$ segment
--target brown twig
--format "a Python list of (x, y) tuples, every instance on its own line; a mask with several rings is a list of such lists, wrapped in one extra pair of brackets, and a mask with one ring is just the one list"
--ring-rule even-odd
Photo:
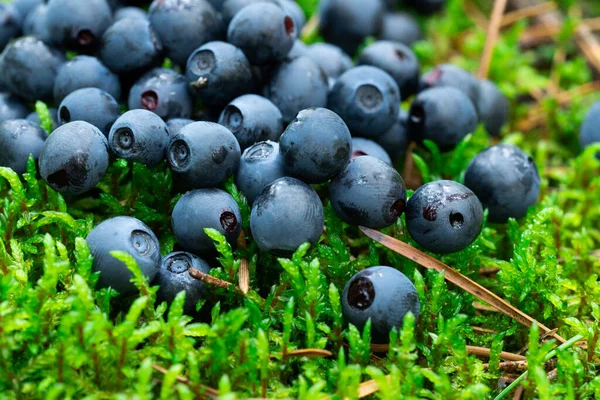
[(518, 9), (514, 11), (508, 12), (503, 16), (501, 23), (501, 27), (505, 27), (513, 24), (523, 19), (529, 18), (536, 17), (541, 15), (552, 11), (556, 9), (557, 7), (556, 3), (549, 1), (543, 3), (537, 4), (527, 7)]
[(489, 334), (496, 334), (497, 332), (497, 331), (490, 329), (485, 328), (476, 326), (471, 326), (471, 329), (475, 332)]
[(250, 285), (250, 280), (249, 263), (247, 259), (242, 259), (238, 272), (238, 280), (240, 289), (244, 294), (248, 293)]
[[(474, 356), (489, 358), (490, 356), (491, 350), (487, 348), (467, 345), (467, 350), (470, 355), (476, 355)], [(502, 351), (500, 354), (500, 359), (507, 361), (522, 361), (526, 360), (526, 357), (516, 354)]]
[(224, 289), (228, 289), (232, 286), (236, 292), (244, 295), (244, 293), (239, 287), (234, 285), (234, 284), (212, 276), (192, 267), (188, 269), (189, 275), (195, 279), (199, 280), (209, 285), (218, 287)]
[[(208, 398), (213, 399), (219, 397), (219, 392), (215, 389), (201, 384), (197, 384), (191, 381), (187, 378), (183, 376), (177, 376), (176, 378), (177, 382), (190, 386), (194, 391), (197, 397)], [(153, 364), (153, 369), (163, 374), (167, 374), (168, 370), (161, 366), (157, 364)]]
[(416, 147), (416, 142), (411, 142), (407, 150), (404, 163), (402, 176), (407, 188), (411, 189), (415, 189), (421, 186), (422, 180), (420, 175), (415, 167), (413, 156), (413, 152)]
[(310, 348), (308, 349), (301, 349), (289, 351), (285, 354), (285, 358), (290, 358), (294, 357), (299, 358), (303, 357), (312, 358), (328, 358), (333, 356), (333, 353), (327, 350)]
[[(478, 298), (494, 307), (516, 321), (529, 328), (534, 322), (538, 324), (541, 332), (546, 333), (552, 332), (552, 330), (510, 304), (486, 288), (466, 277), (440, 261), (405, 243), (399, 240), (372, 229), (360, 226), (360, 228), (367, 236), (392, 250), (397, 253), (403, 255), (424, 267), (430, 269), (445, 273), (445, 279)], [(566, 340), (554, 332), (553, 337), (562, 343)]]
[(507, 0), (495, 0), (491, 18), (487, 33), (487, 35), (479, 70), (477, 75), (481, 79), (485, 79), (488, 74), (489, 68), (492, 58), (495, 45), (498, 37), (503, 15), (507, 4)]
[(522, 385), (520, 385), (516, 390), (513, 397), (513, 400), (520, 400), (522, 397), (524, 393), (524, 386)]

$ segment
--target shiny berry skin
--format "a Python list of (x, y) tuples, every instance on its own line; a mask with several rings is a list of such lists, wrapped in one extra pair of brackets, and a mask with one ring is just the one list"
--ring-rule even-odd
[(68, 195), (76, 195), (84, 193), (95, 187), (105, 174), (109, 164), (109, 157), (108, 144), (106, 138), (102, 132), (92, 125), (83, 121), (75, 121), (63, 125), (58, 128), (47, 138), (39, 158), (40, 174), (49, 186), (60, 193)]
[(59, 123), (64, 124), (74, 121), (85, 121), (90, 123), (102, 131), (107, 137), (114, 122), (119, 118), (120, 112), (120, 107), (116, 100), (106, 91), (96, 88), (89, 87), (76, 90), (65, 97), (59, 106), (58, 111)]
[(249, 92), (253, 85), (253, 77), (249, 61), (240, 49), (226, 42), (214, 41), (205, 44), (194, 51), (188, 59), (186, 70), (186, 77), (193, 95), (208, 106), (222, 106), (239, 96)]
[(375, 229), (383, 228), (394, 224), (404, 211), (406, 200), (406, 188), (401, 176), (392, 166), (372, 156), (362, 156), (352, 159), (346, 167), (329, 185), (329, 198), (336, 215), (345, 222), (354, 225), (360, 225)]
[(374, 266), (360, 271), (350, 279), (346, 285), (342, 294), (342, 312), (347, 322), (362, 330), (369, 319), (371, 319), (371, 338), (374, 343), (389, 343), (389, 334), (392, 328), (401, 329), (404, 317), (410, 311), (417, 319), (420, 311), (420, 301), (415, 286), (406, 276), (396, 269), (385, 266)]
[(407, 204), (405, 215), (407, 229), (415, 241), (428, 250), (436, 253), (443, 254), (461, 251), (472, 243), (480, 234), (483, 223), (483, 209), (477, 196), (469, 189), (463, 185), (456, 182), (443, 180), (428, 183), (422, 186), (412, 195)]
[(9, 167), (18, 174), (22, 174), (26, 172), (27, 162), (30, 155), (36, 160), (38, 159), (47, 136), (46, 132), (36, 124), (27, 120), (21, 119), (5, 120), (0, 125), (0, 157), (0, 166)]
[(117, 157), (148, 165), (155, 165), (165, 159), (165, 152), (170, 139), (169, 131), (165, 122), (158, 115), (146, 110), (132, 110), (125, 113), (115, 121), (110, 131), (109, 138), (109, 145), (112, 151)]
[(267, 186), (254, 201), (251, 213), (250, 222), (252, 235), (261, 250), (270, 252), (276, 255), (288, 256), (296, 250), (301, 244), (308, 242), (315, 244), (319, 239), (324, 227), (324, 215), (323, 206), (317, 193), (309, 186), (295, 178), (285, 177), (276, 180)]
[(340, 47), (327, 43), (316, 43), (307, 47), (305, 55), (319, 65), (328, 78), (336, 78), (353, 66), (353, 62), (349, 55), (344, 52)]
[(229, 24), (227, 32), (227, 40), (233, 45), (241, 49), (253, 66), (282, 61), (289, 52), (293, 45), (298, 33), (293, 16), (277, 5), (266, 2), (260, 2), (243, 7), (233, 18)]
[(203, 188), (216, 187), (226, 181), (238, 168), (241, 152), (238, 142), (230, 131), (221, 125), (215, 123), (200, 121), (187, 125), (176, 135), (172, 137), (167, 149), (167, 160), (176, 177), (182, 180), (189, 188)]
[(235, 177), (235, 182), (237, 187), (244, 195), (251, 205), (264, 188), (277, 179), (287, 176), (284, 166), (284, 161), (280, 151), (280, 145), (276, 142), (266, 141), (255, 144), (244, 151), (241, 158), (240, 164)]
[(416, 141), (431, 140), (443, 151), (450, 151), (469, 134), (475, 132), (478, 122), (477, 112), (473, 104), (467, 96), (459, 90), (452, 87), (437, 87), (420, 92), (413, 102), (410, 109), (407, 128), (411, 138)]
[(228, 193), (218, 189), (198, 189), (186, 193), (182, 196), (173, 209), (171, 224), (176, 241), (185, 250), (199, 255), (208, 254), (214, 254), (216, 250), (212, 239), (205, 233), (204, 228), (210, 228), (215, 229), (225, 236), (228, 242), (234, 247), (242, 228), (241, 212), (236, 202)]
[(392, 126), (398, 116), (400, 100), (400, 92), (397, 84), (389, 74), (378, 68), (370, 66), (359, 66), (350, 69), (340, 76), (331, 90), (328, 99), (328, 107), (344, 119), (352, 134), (369, 138), (381, 136)]
[(135, 260), (146, 278), (150, 281), (154, 278), (160, 267), (161, 260), (160, 245), (155, 235), (146, 224), (135, 218), (124, 216), (119, 216), (104, 221), (94, 228), (86, 238), (91, 253), (94, 258), (93, 265), (93, 272), (100, 272), (97, 288), (105, 288), (110, 287), (116, 290), (122, 295), (136, 294), (137, 289), (131, 281), (133, 274), (122, 261), (117, 260), (110, 253), (114, 251), (121, 251), (130, 254)]
[(282, 115), (278, 108), (268, 99), (254, 94), (246, 94), (235, 99), (227, 105), (220, 115), (218, 123), (229, 129), (235, 136), (239, 143), (242, 150), (246, 149), (256, 143), (267, 140), (278, 141), (283, 131), (283, 124)]
[(468, 96), (476, 107), (479, 103), (479, 82), (475, 76), (460, 67), (450, 64), (441, 64), (436, 67), (422, 76), (420, 82), (420, 89), (423, 90), (436, 87), (452, 87), (461, 91)]
[(371, 156), (380, 159), (388, 164), (392, 165), (392, 161), (390, 157), (383, 147), (381, 147), (378, 143), (369, 139), (354, 137), (356, 138), (352, 138), (352, 158), (363, 156)]
[(464, 184), (475, 193), (481, 202), (483, 207), (489, 210), (488, 221), (502, 223), (511, 218), (519, 219), (525, 216), (529, 207), (535, 205), (539, 196), (541, 180), (535, 161), (516, 146), (507, 144), (500, 144), (491, 147), (479, 153), (469, 164), (464, 177)]
[(348, 128), (342, 119), (332, 111), (325, 108), (310, 108), (301, 111), (288, 126), (280, 138), (280, 151), (284, 160), (285, 168), (289, 175), (311, 184), (324, 183), (336, 176), (346, 165), (351, 158), (352, 139)]
[(164, 301), (170, 305), (180, 291), (184, 291), (186, 294), (184, 306), (184, 312), (188, 315), (196, 315), (196, 303), (205, 298), (208, 289), (205, 283), (192, 277), (189, 273), (190, 268), (194, 268), (204, 273), (209, 273), (211, 268), (208, 263), (192, 253), (177, 251), (164, 256), (159, 270), (154, 279), (152, 285), (158, 285), (159, 289), (156, 295), (156, 305)]

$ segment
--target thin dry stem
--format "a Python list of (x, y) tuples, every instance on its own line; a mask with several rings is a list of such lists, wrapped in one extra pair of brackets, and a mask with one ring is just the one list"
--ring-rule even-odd
[(490, 23), (488, 28), (486, 41), (478, 73), (478, 77), (481, 79), (485, 79), (487, 77), (495, 45), (498, 37), (503, 15), (507, 4), (507, 0), (495, 0)]

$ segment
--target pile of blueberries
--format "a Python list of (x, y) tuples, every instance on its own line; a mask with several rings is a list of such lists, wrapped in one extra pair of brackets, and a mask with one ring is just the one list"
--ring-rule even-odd
[[(398, 0), (322, 0), (319, 8), (319, 32), (327, 42), (307, 46), (297, 39), (306, 19), (298, 4), (291, 0), (154, 0), (146, 13), (136, 0), (17, 0), (0, 6), (0, 154), (0, 164), (23, 174), (30, 154), (38, 161), (40, 174), (50, 187), (66, 196), (79, 196), (96, 187), (115, 158), (153, 166), (166, 160), (183, 195), (172, 211), (171, 226), (180, 250), (161, 258), (157, 236), (141, 221), (124, 215), (101, 222), (87, 237), (96, 271), (100, 271), (99, 287), (111, 287), (126, 295), (136, 293), (128, 269), (108, 253), (116, 249), (131, 253), (148, 279), (160, 286), (159, 299), (170, 301), (181, 289), (187, 291), (186, 310), (190, 314), (207, 289), (187, 272), (192, 267), (207, 273), (211, 266), (200, 257), (213, 257), (214, 245), (203, 229), (216, 228), (234, 245), (241, 231), (241, 211), (232, 197), (218, 187), (231, 177), (252, 206), (250, 221), (251, 235), (261, 250), (286, 257), (304, 242), (317, 243), (324, 229), (323, 202), (311, 184), (328, 184), (328, 201), (343, 222), (378, 229), (390, 226), (405, 212), (408, 232), (425, 249), (438, 253), (458, 252), (471, 244), (480, 235), (486, 207), (489, 221), (500, 222), (524, 216), (528, 207), (536, 203), (541, 182), (534, 161), (514, 145), (495, 145), (476, 156), (467, 169), (463, 184), (441, 180), (421, 186), (408, 201), (405, 184), (393, 163), (403, 158), (409, 142), (433, 141), (443, 151), (450, 151), (481, 123), (491, 135), (498, 135), (509, 117), (508, 101), (491, 81), (481, 81), (456, 65), (441, 65), (423, 75), (410, 45), (423, 36), (411, 14), (392, 11)], [(343, 300), (346, 319), (360, 327), (371, 317), (375, 339), (385, 340), (391, 326), (398, 326), (408, 309), (418, 315), (419, 303), (414, 286), (402, 273), (390, 267), (372, 267), (358, 273), (345, 288)], [(53, 132), (48, 136), (27, 105), (37, 100), (53, 104)], [(442, 9), (443, 0), (404, 0), (404, 4), (423, 14)], [(401, 101), (414, 97), (408, 113), (400, 108)], [(368, 35), (379, 39), (358, 52)], [(163, 68), (165, 57), (174, 67)], [(124, 102), (130, 111), (120, 112)], [(377, 296), (379, 290), (393, 295)]]

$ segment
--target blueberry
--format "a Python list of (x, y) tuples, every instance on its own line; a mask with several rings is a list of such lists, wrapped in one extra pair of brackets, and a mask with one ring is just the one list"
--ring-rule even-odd
[(298, 33), (293, 17), (277, 5), (265, 2), (261, 2), (246, 6), (237, 13), (230, 22), (227, 33), (227, 40), (241, 49), (252, 64), (260, 65), (283, 60), (289, 52), (293, 45)]
[[(594, 143), (600, 142), (600, 131), (598, 128), (600, 125), (600, 101), (598, 101), (592, 105), (587, 112), (581, 126), (579, 139), (581, 147), (584, 148)], [(1, 121), (2, 110), (0, 105), (0, 119)]]
[(76, 90), (89, 87), (94, 87), (106, 91), (115, 99), (119, 99), (121, 95), (121, 87), (119, 77), (112, 72), (95, 57), (87, 56), (84, 55), (75, 57), (71, 60), (63, 64), (59, 69), (54, 84), (53, 93), (56, 104), (60, 104), (65, 97)]
[(247, 148), (255, 143), (267, 140), (278, 141), (283, 131), (283, 126), (282, 115), (278, 108), (269, 100), (261, 96), (249, 94), (237, 98), (227, 105), (220, 116), (218, 122), (229, 129), (235, 136), (242, 150)]
[[(52, 123), (52, 128), (51, 126), (52, 131), (56, 129), (59, 126), (58, 121), (58, 110), (54, 108), (50, 108), (49, 111), (48, 109)], [(32, 122), (39, 126), (41, 125), (40, 118), (38, 113), (34, 111), (34, 112), (29, 113), (26, 118), (27, 120)]]
[(377, 67), (391, 75), (398, 85), (401, 95), (406, 98), (418, 92), (419, 85), (420, 71), (419, 63), (415, 55), (410, 48), (403, 44), (390, 41), (377, 41), (366, 47), (360, 55), (358, 61), (358, 65), (369, 65)]
[(403, 12), (389, 12), (384, 15), (379, 36), (380, 40), (386, 40), (398, 42), (405, 44), (407, 46), (411, 46), (416, 42), (422, 40), (424, 37), (422, 30), (418, 23), (410, 14)]
[(164, 119), (177, 118), (188, 118), (192, 115), (193, 100), (188, 90), (188, 84), (184, 76), (170, 69), (156, 68), (143, 75), (134, 85), (131, 89), (129, 94), (128, 105), (130, 109), (146, 109), (155, 113)]
[(178, 244), (187, 251), (199, 254), (211, 254), (215, 252), (214, 241), (204, 232), (204, 228), (214, 228), (224, 235), (230, 244), (235, 245), (242, 228), (241, 214), (238, 206), (234, 199), (227, 193), (218, 189), (198, 189), (186, 193), (182, 196), (173, 209), (171, 222), (174, 235)]
[(110, 287), (116, 290), (122, 295), (134, 294), (138, 291), (131, 281), (133, 275), (123, 262), (119, 261), (110, 254), (113, 251), (121, 251), (130, 254), (135, 260), (146, 278), (151, 281), (159, 271), (161, 262), (160, 245), (154, 233), (141, 221), (133, 217), (119, 216), (104, 221), (98, 225), (88, 234), (86, 240), (93, 258), (93, 272), (100, 272), (97, 288), (105, 288)]
[(99, 43), (101, 37), (105, 31), (112, 23), (112, 12), (106, 0), (52, 0), (48, 1), (47, 22), (48, 31), (51, 36), (51, 41), (56, 45), (67, 48), (84, 52), (90, 52), (96, 49)]
[(429, 251), (444, 254), (461, 251), (471, 244), (480, 234), (483, 223), (483, 210), (480, 202), (476, 195), (469, 189), (461, 184), (451, 181), (443, 180), (429, 183), (422, 186), (416, 191), (409, 200), (406, 207), (406, 225), (409, 233), (414, 240)]
[(499, 136), (502, 128), (509, 120), (510, 114), (510, 106), (508, 100), (495, 84), (487, 80), (481, 80), (479, 86), (479, 91), (477, 108), (479, 112), (479, 118), (484, 125), (488, 133), (494, 136)]
[(359, 47), (368, 36), (376, 36), (380, 28), (385, 9), (385, 5), (382, 0), (323, 0), (320, 4), (320, 19), (319, 28), (321, 33), (327, 42), (340, 46), (346, 53), (353, 55)]
[(194, 268), (204, 273), (209, 273), (210, 269), (209, 264), (200, 258), (193, 254), (179, 251), (168, 254), (162, 260), (161, 266), (152, 283), (154, 285), (158, 285), (159, 289), (156, 295), (157, 304), (164, 302), (171, 303), (179, 292), (184, 291), (186, 294), (184, 306), (184, 312), (189, 315), (196, 315), (196, 303), (204, 298), (207, 291), (207, 287), (202, 281), (192, 278), (189, 273), (189, 268)]
[(471, 161), (465, 173), (464, 184), (475, 193), (481, 202), (483, 207), (489, 209), (488, 220), (492, 222), (505, 222), (510, 218), (520, 218), (526, 215), (528, 207), (536, 204), (540, 190), (540, 177), (536, 166), (532, 158), (527, 156), (522, 150), (515, 146), (507, 144), (500, 144), (482, 151)]
[(148, 165), (153, 165), (157, 164), (163, 160), (165, 156), (165, 151), (170, 139), (167, 125), (158, 115), (146, 110), (132, 110), (125, 113), (115, 121), (111, 129), (108, 142), (111, 150), (117, 157)]
[(97, 88), (89, 87), (76, 90), (64, 98), (58, 109), (59, 123), (64, 124), (73, 121), (85, 121), (92, 124), (103, 132), (107, 137), (113, 124), (120, 115), (120, 108), (116, 100), (107, 92)]
[(351, 160), (342, 173), (332, 180), (329, 187), (329, 198), (332, 206), (338, 217), (347, 223), (354, 225), (361, 225), (376, 229), (384, 228), (395, 223), (404, 210), (406, 202), (406, 188), (401, 176), (392, 166), (372, 156), (361, 156)]
[(228, 27), (231, 21), (236, 14), (241, 10), (247, 6), (251, 4), (259, 3), (264, 2), (268, 2), (274, 4), (278, 4), (278, 0), (225, 0), (223, 4), (221, 12), (224, 25)]
[(391, 165), (392, 161), (390, 157), (383, 147), (377, 143), (369, 139), (354, 137), (356, 138), (352, 138), (352, 158), (363, 156), (371, 156), (379, 159)]
[(160, 39), (168, 56), (174, 63), (184, 66), (190, 54), (201, 45), (210, 41), (219, 39), (222, 31), (221, 21), (215, 9), (206, 0), (154, 0), (150, 7), (148, 15), (152, 27)]
[(315, 244), (319, 239), (324, 227), (324, 215), (323, 206), (317, 193), (308, 185), (294, 178), (283, 177), (269, 184), (258, 196), (255, 200), (251, 211), (250, 224), (253, 237), (261, 250), (271, 252), (277, 255), (286, 256), (295, 251), (301, 244), (308, 242)]
[(303, 56), (307, 56), (308, 51), (308, 47), (302, 40), (298, 39), (294, 40), (294, 44), (291, 49), (287, 56), (288, 60), (289, 59), (297, 58)]
[(342, 117), (353, 134), (366, 137), (377, 137), (383, 135), (395, 122), (399, 112), (400, 94), (398, 86), (392, 77), (381, 69), (370, 66), (359, 66), (350, 69), (339, 77), (329, 94), (328, 107)]
[(328, 85), (327, 78), (318, 65), (313, 61), (306, 57), (300, 57), (285, 61), (275, 70), (269, 82), (263, 89), (263, 95), (270, 100), (280, 109), (284, 122), (290, 122), (301, 110), (312, 107), (323, 107), (327, 106), (327, 101)]
[(147, 13), (139, 7), (127, 6), (129, 7), (123, 7), (118, 9), (114, 14), (114, 20), (115, 22), (119, 21), (123, 19), (138, 19), (147, 20), (148, 18)]
[(256, 198), (265, 187), (274, 181), (282, 177), (286, 176), (283, 157), (281, 156), (279, 143), (270, 141), (265, 141), (253, 145), (245, 150), (242, 155), (235, 179), (235, 183), (238, 188), (244, 195), (251, 205)]
[(178, 134), (184, 126), (188, 125), (196, 121), (193, 121), (195, 120), (184, 118), (172, 118), (167, 121), (167, 125), (170, 137), (172, 137)]
[(24, 17), (13, 4), (0, 4), (0, 51), (8, 44), (10, 40), (18, 36), (22, 26)]
[(421, 13), (427, 14), (431, 14), (439, 11), (443, 8), (446, 3), (446, 0), (405, 0), (405, 2), (416, 10)]
[(145, 19), (136, 19), (126, 18), (116, 22), (107, 29), (101, 39), (100, 48), (100, 56), (103, 62), (114, 72), (120, 74), (135, 74), (153, 67), (160, 63), (162, 59), (163, 46), (158, 37), (150, 25), (149, 21)]
[(319, 65), (328, 78), (338, 78), (343, 73), (352, 67), (353, 63), (350, 57), (339, 47), (328, 43), (316, 43), (309, 46), (308, 47), (305, 55)]
[(336, 113), (324, 108), (312, 108), (302, 110), (288, 126), (280, 138), (280, 150), (284, 160), (285, 168), (289, 175), (310, 183), (324, 183), (331, 179), (341, 172), (350, 160), (352, 147), (350, 131), (342, 119)]
[(39, 158), (40, 174), (50, 187), (61, 193), (71, 195), (81, 194), (92, 189), (102, 178), (105, 174), (109, 164), (108, 144), (106, 138), (102, 132), (92, 125), (83, 121), (76, 121), (60, 126), (50, 135), (46, 141)]
[(26, 172), (27, 162), (30, 155), (37, 160), (44, 145), (47, 133), (34, 123), (23, 119), (12, 119), (0, 123), (0, 147), (2, 150), (0, 153), (0, 166), (9, 167), (18, 174), (22, 174)]
[(431, 71), (423, 75), (420, 82), (420, 86), (421, 90), (424, 90), (435, 87), (453, 87), (461, 91), (468, 96), (476, 107), (479, 103), (479, 82), (475, 76), (457, 66), (450, 64), (443, 64), (438, 66)]
[(253, 83), (253, 76), (249, 61), (240, 49), (228, 43), (217, 41), (205, 44), (194, 51), (190, 56), (187, 63), (186, 76), (194, 96), (205, 104), (212, 106), (222, 106), (239, 96), (249, 92)]
[(442, 151), (451, 150), (466, 136), (477, 128), (478, 120), (477, 112), (473, 104), (467, 96), (459, 90), (452, 87), (439, 87), (426, 90), (418, 94), (411, 106), (408, 121), (408, 133), (414, 141), (421, 142), (426, 139), (435, 142)]
[(23, 23), (23, 34), (27, 36), (34, 36), (46, 43), (51, 43), (51, 36), (47, 26), (47, 18), (48, 8), (47, 4), (41, 4), (29, 13)]
[(43, 0), (12, 0), (12, 4), (18, 11), (20, 15), (25, 19), (29, 14), (31, 12), (36, 8), (41, 5), (42, 5), (47, 1)]
[(387, 343), (389, 339), (389, 334), (392, 328), (401, 329), (404, 317), (409, 311), (417, 318), (420, 311), (420, 301), (415, 286), (406, 276), (396, 269), (385, 266), (376, 266), (362, 270), (352, 277), (346, 285), (342, 294), (342, 309), (345, 320), (362, 330), (369, 319), (371, 319), (371, 338), (374, 343)]
[(46, 45), (39, 39), (30, 36), (20, 38), (10, 43), (0, 55), (0, 69), (1, 79), (12, 93), (31, 102), (51, 99), (55, 79), (59, 68), (63, 62), (62, 56), (57, 52)]
[(408, 113), (401, 109), (399, 115), (396, 121), (388, 131), (381, 136), (376, 138), (376, 142), (383, 147), (387, 153), (394, 160), (403, 158), (407, 151), (409, 143), (408, 128), (407, 130), (408, 120)]
[(278, 0), (277, 3), (284, 11), (288, 15), (292, 17), (295, 23), (296, 31), (300, 32), (304, 26), (306, 22), (306, 18), (303, 9), (293, 0)]
[(29, 114), (29, 110), (25, 104), (21, 100), (14, 96), (8, 93), (0, 92), (0, 123), (6, 120), (15, 119), (19, 119), (24, 118)]
[(218, 124), (210, 122), (195, 122), (182, 128), (179, 134), (172, 136), (167, 151), (167, 161), (177, 177), (185, 181), (186, 185), (193, 188), (204, 188), (215, 187), (226, 181), (238, 168), (241, 152), (238, 142), (228, 129)]

